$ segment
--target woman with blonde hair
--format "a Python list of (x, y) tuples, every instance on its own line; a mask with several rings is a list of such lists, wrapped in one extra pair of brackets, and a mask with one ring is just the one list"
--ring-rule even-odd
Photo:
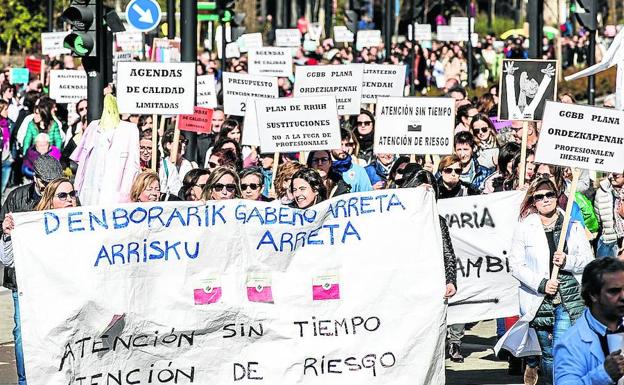
[(240, 198), (241, 196), (240, 181), (238, 174), (231, 168), (221, 166), (214, 169), (211, 173), (207, 181), (202, 194), (202, 199), (207, 200), (224, 200)]
[(144, 171), (136, 176), (130, 191), (130, 198), (132, 202), (156, 202), (160, 200), (160, 180), (158, 174), (152, 171)]
[(58, 178), (49, 183), (44, 190), (41, 198), (34, 211), (38, 211), (80, 206), (76, 191), (72, 182), (66, 178)]

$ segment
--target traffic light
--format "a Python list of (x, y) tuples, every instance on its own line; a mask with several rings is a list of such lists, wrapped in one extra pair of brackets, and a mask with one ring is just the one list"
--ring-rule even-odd
[(72, 56), (79, 57), (97, 56), (96, 42), (98, 41), (97, 20), (97, 0), (72, 0), (70, 6), (62, 12), (62, 19), (72, 27), (72, 32), (64, 38), (63, 46), (71, 51)]
[(597, 28), (597, 19), (598, 7), (597, 0), (576, 0), (578, 4), (576, 8), (575, 14), (578, 21), (582, 26), (591, 31), (595, 31)]

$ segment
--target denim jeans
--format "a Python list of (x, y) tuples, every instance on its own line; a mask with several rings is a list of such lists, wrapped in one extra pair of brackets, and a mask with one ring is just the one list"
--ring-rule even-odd
[(12, 293), (14, 305), (14, 320), (15, 326), (13, 330), (15, 349), (16, 363), (18, 379), (18, 385), (27, 385), (25, 373), (23, 350), (22, 347), (21, 328), (18, 293), (17, 291), (13, 291)]
[[(553, 348), (556, 343), (564, 334), (571, 325), (571, 320), (569, 315), (562, 304), (554, 307), (554, 313), (555, 319), (552, 331), (548, 330), (536, 330), (542, 352), (541, 359), (541, 367), (543, 384), (549, 385), (553, 385)], [(528, 366), (533, 367), (538, 366), (540, 359), (538, 356), (530, 356), (526, 361)]]
[(2, 161), (2, 172), (1, 181), (0, 192), (4, 193), (5, 190), (8, 184), (10, 176), (11, 176), (11, 169), (13, 162), (13, 160), (10, 156), (9, 159)]
[(604, 243), (602, 239), (603, 238), (599, 238), (597, 244), (596, 254), (596, 258), (612, 257), (616, 257), (618, 249), (617, 240), (612, 243)]

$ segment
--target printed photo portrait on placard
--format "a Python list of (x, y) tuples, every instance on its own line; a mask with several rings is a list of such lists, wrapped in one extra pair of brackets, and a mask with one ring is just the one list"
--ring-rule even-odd
[(498, 115), (500, 120), (512, 120), (531, 121), (542, 120), (545, 105), (546, 101), (556, 100), (557, 84), (557, 64), (555, 60), (503, 60), (503, 69), (500, 82), (500, 99)]

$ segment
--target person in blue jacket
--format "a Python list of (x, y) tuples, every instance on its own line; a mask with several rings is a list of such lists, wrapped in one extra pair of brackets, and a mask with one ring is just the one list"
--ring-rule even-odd
[(349, 156), (348, 140), (350, 137), (350, 133), (343, 128), (341, 131), (341, 149), (331, 150), (332, 156), (332, 169), (338, 173), (341, 174), (344, 181), (351, 186), (351, 192), (363, 192), (372, 190), (372, 186), (367, 173), (364, 168), (354, 163), (350, 154)]
[(393, 165), (396, 158), (395, 154), (376, 154), (376, 158), (370, 164), (365, 167), (366, 172), (368, 176), (373, 189), (377, 190), (380, 189), (384, 189), (387, 185), (389, 173)]

